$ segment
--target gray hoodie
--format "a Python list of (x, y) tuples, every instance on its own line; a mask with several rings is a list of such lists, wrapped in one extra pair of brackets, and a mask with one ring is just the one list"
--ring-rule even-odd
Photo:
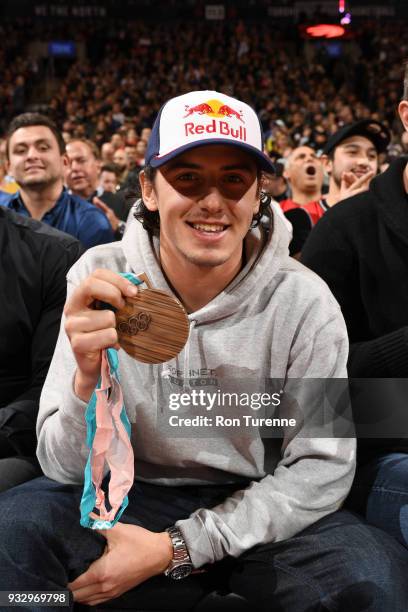
[[(247, 380), (345, 377), (348, 346), (345, 325), (338, 305), (322, 280), (288, 256), (288, 232), (275, 212), (268, 239), (258, 230), (251, 230), (246, 239), (246, 266), (227, 288), (200, 310), (189, 314), (190, 332), (186, 347), (175, 360), (156, 366), (137, 362), (121, 350), (119, 354), (121, 382), (127, 411), (132, 427), (136, 479), (164, 485), (246, 483), (221, 504), (211, 509), (197, 509), (188, 519), (179, 521), (195, 568), (221, 559), (227, 555), (238, 556), (257, 544), (287, 539), (340, 507), (350, 488), (355, 469), (355, 440), (348, 438), (307, 438), (296, 435), (296, 429), (288, 430), (284, 440), (270, 439), (267, 454), (260, 436), (223, 434), (212, 437), (201, 436), (178, 438), (168, 435), (157, 427), (163, 385), (172, 381), (180, 392), (180, 384), (192, 383), (196, 376)], [(88, 450), (86, 446), (85, 404), (74, 395), (72, 383), (76, 365), (62, 322), (58, 342), (42, 395), (37, 427), (39, 461), (46, 476), (64, 483), (82, 483)], [(68, 273), (68, 295), (97, 267), (119, 272), (146, 272), (154, 287), (171, 292), (158, 262), (158, 239), (152, 240), (139, 223), (132, 220), (122, 241), (89, 249)]]

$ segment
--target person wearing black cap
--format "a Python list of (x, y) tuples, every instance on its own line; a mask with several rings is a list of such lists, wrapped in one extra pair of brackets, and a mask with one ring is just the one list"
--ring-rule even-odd
[(385, 151), (390, 141), (390, 135), (388, 129), (382, 124), (373, 120), (365, 119), (346, 125), (332, 135), (324, 148), (322, 158), (325, 168), (330, 177), (329, 190), (325, 198), (325, 202), (329, 208), (342, 200), (367, 190), (371, 180), (378, 172), (379, 164), (379, 154)]
[[(368, 521), (392, 534), (408, 548), (408, 426), (403, 419), (396, 421), (396, 411), (406, 397), (401, 392), (401, 379), (408, 376), (408, 157), (400, 157), (393, 162), (386, 171), (371, 180), (367, 190), (343, 201), (327, 212), (311, 233), (302, 251), (302, 262), (323, 278), (339, 303), (346, 321), (350, 343), (348, 370), (350, 377), (359, 379), (359, 387), (364, 383), (363, 394), (352, 396), (354, 413), (359, 437), (357, 475), (348, 503), (355, 510), (362, 512)], [(408, 133), (408, 67), (406, 68), (404, 98), (398, 109), (404, 128)], [(329, 153), (337, 152), (349, 139), (351, 133), (345, 130), (334, 137), (329, 147)], [(378, 151), (383, 150), (388, 134), (379, 127), (371, 133), (371, 140)], [(376, 427), (366, 430), (369, 423), (377, 423)], [(368, 394), (375, 382), (375, 393)], [(385, 431), (387, 419), (392, 427)], [(367, 122), (367, 129), (375, 122)], [(389, 379), (385, 382), (372, 379)]]

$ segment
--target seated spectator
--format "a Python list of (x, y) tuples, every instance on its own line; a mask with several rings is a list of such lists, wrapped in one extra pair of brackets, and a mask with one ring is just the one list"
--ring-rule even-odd
[(309, 214), (313, 223), (316, 223), (325, 212), (326, 208), (322, 200), (322, 190), (324, 175), (322, 163), (312, 148), (307, 146), (299, 146), (290, 154), (286, 162), (284, 173), (285, 178), (288, 180), (292, 195), (291, 198), (281, 201), (280, 204), (284, 212), (297, 207), (303, 207)]
[(330, 178), (328, 193), (324, 197), (326, 208), (332, 206), (345, 199), (367, 190), (373, 177), (379, 172), (379, 155), (387, 150), (390, 140), (390, 134), (385, 125), (367, 118), (345, 126), (332, 135), (324, 148), (322, 159), (325, 169)]
[(120, 185), (123, 185), (125, 182), (129, 172), (129, 165), (133, 168), (135, 164), (135, 160), (126, 155), (126, 152), (124, 148), (119, 148), (114, 151), (113, 157), (113, 161), (120, 171), (119, 180)]
[(35, 113), (26, 113), (16, 117), (11, 123), (8, 130), (7, 151), (9, 172), (17, 180), (20, 190), (1, 203), (18, 213), (42, 221), (79, 239), (85, 247), (111, 242), (114, 238), (109, 222), (104, 214), (84, 200), (70, 193), (64, 188), (63, 176), (68, 164), (65, 148), (65, 143), (58, 129), (48, 117)]
[(66, 169), (65, 176), (66, 185), (72, 193), (80, 196), (90, 202), (104, 213), (108, 219), (115, 234), (115, 239), (121, 239), (125, 228), (125, 223), (128, 213), (129, 207), (124, 196), (106, 191), (98, 192), (98, 187), (101, 165), (99, 157), (99, 150), (92, 141), (84, 139), (73, 139), (67, 144), (66, 149), (69, 163)]
[(101, 159), (102, 163), (113, 163), (113, 156), (115, 151), (113, 146), (110, 142), (106, 142), (102, 144), (101, 149)]
[(35, 458), (36, 442), (35, 427), (42, 388), (54, 350), (66, 295), (66, 274), (83, 250), (80, 243), (70, 236), (32, 219), (18, 215), (0, 206), (0, 337), (0, 492), (42, 473)]
[[(290, 254), (298, 259), (303, 246), (313, 226), (325, 212), (326, 208), (322, 195), (322, 191), (324, 175), (322, 163), (312, 148), (308, 146), (303, 145), (296, 148), (288, 158), (285, 167), (284, 176), (288, 182), (292, 197), (280, 201), (280, 205), (285, 214), (292, 224), (293, 228), (293, 237), (290, 247)], [(303, 214), (290, 212), (296, 209), (302, 209)]]
[(119, 187), (119, 183), (118, 179), (119, 175), (119, 168), (113, 163), (102, 165), (100, 169), (99, 182), (98, 193), (108, 192), (112, 193), (116, 193)]
[(275, 171), (270, 173), (265, 173), (263, 177), (263, 182), (262, 191), (271, 196), (275, 201), (280, 202), (289, 198), (289, 187), (284, 175), (284, 165), (280, 162), (275, 162), (274, 165)]
[(11, 194), (13, 194), (17, 192), (19, 188), (13, 177), (8, 174), (8, 167), (6, 151), (7, 142), (5, 139), (0, 141), (0, 191)]
[(142, 139), (140, 139), (137, 144), (136, 147), (136, 156), (135, 154), (136, 161), (136, 165), (139, 167), (144, 167), (145, 163), (145, 157), (147, 145), (146, 141)]
[[(406, 156), (393, 161), (385, 172), (373, 178), (378, 162), (378, 151), (384, 149), (389, 137), (383, 126), (370, 121), (359, 126), (359, 135), (363, 126), (364, 137), (358, 136), (364, 154), (353, 144), (357, 161), (361, 157), (362, 170), (372, 169), (369, 184), (361, 193), (340, 202), (330, 209), (311, 233), (302, 253), (302, 261), (323, 278), (339, 303), (346, 321), (350, 342), (348, 370), (351, 377), (371, 380), (359, 385), (360, 396), (353, 397), (356, 421), (363, 433), (358, 448), (358, 467), (356, 477), (348, 503), (351, 508), (364, 514), (369, 522), (391, 533), (408, 548), (408, 441), (406, 419), (391, 422), (392, 431), (386, 426), (389, 415), (398, 416), (401, 404), (405, 415), (406, 395), (400, 389), (398, 378), (408, 378), (408, 165)], [(399, 113), (404, 129), (408, 133), (408, 67), (405, 69), (404, 98), (399, 105)], [(367, 424), (377, 426), (369, 436), (365, 435)], [(381, 379), (376, 388), (372, 386), (376, 378)], [(366, 394), (370, 387), (375, 389), (376, 393)], [(335, 164), (341, 145), (336, 148)], [(356, 142), (348, 137), (344, 144)]]

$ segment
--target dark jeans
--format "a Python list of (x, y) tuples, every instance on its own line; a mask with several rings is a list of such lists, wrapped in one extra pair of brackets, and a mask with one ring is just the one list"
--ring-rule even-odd
[[(214, 565), (207, 574), (192, 576), (177, 583), (161, 575), (150, 579), (123, 597), (133, 596), (133, 609), (191, 610), (198, 601), (215, 586), (224, 587), (246, 598), (254, 610), (273, 612), (357, 611), (384, 612), (406, 612), (408, 599), (408, 551), (387, 534), (366, 524), (351, 512), (340, 511), (326, 517), (288, 540), (256, 547), (235, 560), (230, 558)], [(59, 590), (84, 571), (104, 551), (105, 541), (103, 537), (91, 530), (80, 527), (78, 509), (82, 487), (59, 484), (43, 476), (0, 494), (0, 590)], [(167, 487), (135, 483), (130, 496), (130, 504), (123, 517), (123, 522), (138, 524), (155, 531), (160, 531), (199, 507), (216, 505), (232, 491), (232, 487)], [(31, 607), (32, 611), (40, 612), (41, 608)]]
[(392, 535), (408, 548), (408, 453), (389, 453), (378, 457), (363, 465), (358, 467), (352, 489), (346, 503), (347, 507), (363, 515), (369, 523), (383, 529)]
[(0, 459), (0, 493), (36, 477), (40, 476), (42, 473), (39, 467), (36, 463), (34, 459), (22, 457), (8, 457)]

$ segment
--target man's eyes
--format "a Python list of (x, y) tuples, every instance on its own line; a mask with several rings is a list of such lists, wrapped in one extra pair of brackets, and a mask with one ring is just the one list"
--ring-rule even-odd
[[(199, 182), (204, 180), (199, 174), (191, 172), (183, 173), (177, 176), (177, 180), (189, 182), (189, 181), (194, 182)], [(244, 179), (241, 175), (237, 174), (227, 174), (222, 177), (222, 181), (227, 183), (238, 184), (243, 183)]]
[(189, 172), (190, 173), (185, 173), (178, 175), (177, 179), (183, 181), (194, 181), (199, 180), (199, 176), (196, 174)]
[[(20, 155), (26, 153), (26, 152), (28, 148), (24, 146), (20, 147), (17, 147), (14, 151), (13, 150), (14, 154)], [(36, 149), (40, 151), (46, 151), (50, 149), (50, 147), (48, 144), (44, 143), (36, 146)]]
[(232, 174), (230, 175), (226, 175), (224, 178), (225, 181), (229, 183), (234, 183), (238, 184), (242, 183), (244, 179), (243, 178), (242, 176), (236, 174)]

